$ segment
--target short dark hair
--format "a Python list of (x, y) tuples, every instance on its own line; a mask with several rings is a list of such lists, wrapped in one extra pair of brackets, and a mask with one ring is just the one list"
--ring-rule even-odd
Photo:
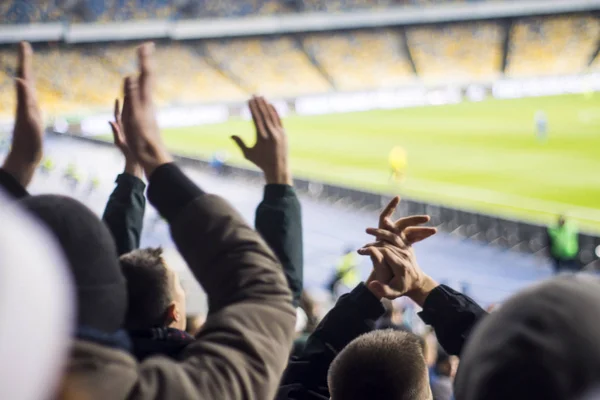
[(328, 380), (330, 393), (332, 400), (358, 400), (378, 398), (393, 400), (424, 400), (429, 398), (429, 385), (427, 375), (427, 368), (422, 348), (417, 336), (409, 332), (390, 330), (381, 330), (368, 333), (358, 337), (343, 349), (333, 361), (328, 374)]
[(120, 257), (121, 268), (127, 280), (128, 298), (128, 309), (125, 322), (125, 329), (145, 329), (165, 326), (165, 311), (173, 300), (168, 273), (162, 254), (162, 248), (146, 248), (132, 251)]

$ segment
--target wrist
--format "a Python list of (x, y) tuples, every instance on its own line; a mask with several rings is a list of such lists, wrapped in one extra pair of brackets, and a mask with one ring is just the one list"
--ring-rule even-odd
[(10, 151), (5, 160), (2, 168), (20, 183), (25, 188), (27, 187), (31, 180), (39, 163), (39, 160), (29, 159), (20, 156), (13, 151)]
[(365, 282), (365, 285), (370, 292), (379, 300), (383, 299), (382, 298), (382, 297), (377, 291), (373, 290), (370, 284), (371, 282), (375, 280), (375, 272), (373, 269), (368, 278)]
[(142, 162), (142, 167), (147, 178), (149, 180), (153, 172), (162, 165), (174, 162), (173, 158), (170, 154), (166, 152), (161, 152), (154, 157), (150, 157), (146, 162)]
[(126, 159), (126, 161), (124, 171), (126, 173), (136, 177), (140, 179), (142, 179), (144, 174), (144, 171), (141, 165), (136, 161), (134, 161)]
[(291, 173), (287, 169), (283, 171), (277, 171), (273, 173), (264, 172), (266, 183), (269, 184), (283, 184), (293, 186), (293, 181)]
[(421, 307), (423, 307), (425, 301), (429, 295), (439, 284), (432, 278), (428, 276), (425, 276), (422, 281), (418, 288), (414, 289), (404, 294), (408, 297)]

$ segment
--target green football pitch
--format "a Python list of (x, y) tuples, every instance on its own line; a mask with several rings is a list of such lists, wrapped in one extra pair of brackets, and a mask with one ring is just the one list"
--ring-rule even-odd
[[(553, 221), (558, 213), (564, 213), (577, 220), (583, 229), (600, 231), (600, 93), (593, 96), (574, 95), (508, 100), (491, 100), (475, 103), (315, 116), (290, 116), (283, 120), (288, 133), (292, 168), (296, 176), (353, 187), (392, 194), (515, 218), (541, 222)], [(221, 124), (165, 130), (164, 137), (168, 146), (175, 152), (209, 158), (215, 151), (226, 151), (232, 164), (249, 166), (229, 137), (234, 134), (242, 136), (248, 144), (253, 143), (254, 131), (250, 121), (234, 120)], [(388, 155), (395, 146), (403, 146), (407, 155), (406, 179), (400, 184), (391, 182)], [(548, 120), (548, 140), (541, 141), (536, 138), (534, 116), (537, 110), (544, 110)]]

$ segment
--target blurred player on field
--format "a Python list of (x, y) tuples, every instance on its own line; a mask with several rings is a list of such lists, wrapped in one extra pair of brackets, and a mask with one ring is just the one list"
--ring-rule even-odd
[(535, 118), (536, 134), (539, 141), (546, 141), (547, 137), (547, 133), (548, 125), (547, 117), (544, 111), (538, 110), (535, 114), (534, 120)]
[(389, 157), (389, 163), (391, 170), (391, 179), (397, 182), (401, 182), (405, 176), (405, 171), (407, 164), (407, 155), (405, 149), (399, 146), (395, 146), (390, 152)]

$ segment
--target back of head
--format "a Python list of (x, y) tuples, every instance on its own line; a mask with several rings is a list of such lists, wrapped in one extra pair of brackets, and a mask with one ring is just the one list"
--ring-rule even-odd
[(92, 328), (103, 332), (112, 333), (121, 327), (127, 307), (127, 298), (125, 280), (120, 270), (115, 243), (107, 227), (94, 213), (81, 203), (68, 197), (53, 195), (29, 196), (18, 203), (40, 220), (56, 238), (66, 258), (69, 269), (76, 287), (77, 303), (77, 322), (80, 327)]
[(418, 337), (412, 333), (390, 330), (380, 330), (371, 332), (358, 337), (340, 352), (331, 365), (328, 376), (328, 383), (332, 400), (360, 400), (375, 399), (404, 400), (426, 400), (431, 398), (428, 373), (423, 353), (423, 349)]
[(464, 400), (529, 399), (559, 400), (577, 398), (600, 382), (600, 291), (600, 281), (596, 278), (585, 276), (561, 276), (537, 285), (518, 294), (508, 301), (497, 311), (489, 315), (476, 327), (463, 351), (455, 385), (456, 398)]
[(125, 328), (130, 329), (146, 329), (165, 326), (165, 313), (172, 300), (168, 271), (162, 257), (162, 248), (147, 248), (135, 250), (120, 257), (122, 271), (126, 276), (129, 300), (129, 306), (125, 321)]

